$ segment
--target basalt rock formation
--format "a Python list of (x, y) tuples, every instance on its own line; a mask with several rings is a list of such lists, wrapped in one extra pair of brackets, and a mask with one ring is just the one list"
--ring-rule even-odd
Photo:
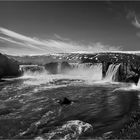
[(20, 75), (19, 66), (18, 62), (14, 60), (9, 58), (6, 56), (2, 54), (0, 54), (0, 79), (6, 77), (12, 77), (19, 76)]

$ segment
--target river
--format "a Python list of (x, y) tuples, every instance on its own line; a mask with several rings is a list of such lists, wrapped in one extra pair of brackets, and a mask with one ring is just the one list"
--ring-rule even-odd
[[(24, 72), (23, 76), (16, 78), (3, 79), (0, 83), (0, 139), (37, 139), (35, 140), (43, 139), (80, 139), (103, 138), (117, 138), (116, 134), (121, 136), (120, 131), (124, 129), (126, 124), (131, 121), (130, 115), (138, 110), (139, 106), (139, 83), (137, 87), (136, 85), (129, 83), (121, 83), (113, 81), (118, 66), (111, 71), (112, 67), (108, 72), (107, 77), (102, 79), (101, 65), (98, 65), (87, 68), (87, 66), (80, 65), (75, 69), (68, 71), (64, 73), (54, 74), (49, 74), (46, 70), (38, 71), (33, 72), (29, 70), (25, 71)], [(66, 97), (70, 102), (65, 104), (64, 100)]]

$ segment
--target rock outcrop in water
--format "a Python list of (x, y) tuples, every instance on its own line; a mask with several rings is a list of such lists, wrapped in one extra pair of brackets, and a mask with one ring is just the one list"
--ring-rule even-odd
[(14, 60), (9, 58), (6, 56), (2, 54), (0, 54), (0, 79), (4, 77), (12, 77), (19, 76), (20, 75), (19, 66), (18, 62)]
[(66, 97), (62, 98), (64, 99), (58, 100), (58, 103), (61, 105), (68, 105), (72, 103), (72, 101)]

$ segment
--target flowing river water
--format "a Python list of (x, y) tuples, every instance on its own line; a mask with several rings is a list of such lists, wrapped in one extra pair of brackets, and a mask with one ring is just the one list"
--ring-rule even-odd
[[(43, 68), (41, 71), (35, 71), (25, 70), (23, 76), (18, 78), (8, 79), (4, 79), (0, 84), (0, 139), (37, 139), (35, 140), (43, 139), (80, 139), (101, 138), (106, 138), (113, 133), (115, 133), (123, 128), (125, 124), (129, 122), (129, 114), (138, 110), (139, 106), (139, 93), (140, 83), (137, 87), (133, 84), (114, 82), (114, 78), (116, 73), (119, 66), (118, 65), (114, 66), (115, 65), (110, 66), (106, 76), (103, 80), (102, 75), (102, 68), (101, 64), (89, 66), (84, 64), (75, 64), (74, 69), (64, 72), (66, 73), (53, 74), (49, 74), (49, 72)], [(64, 97), (72, 101), (68, 104), (63, 103)]]

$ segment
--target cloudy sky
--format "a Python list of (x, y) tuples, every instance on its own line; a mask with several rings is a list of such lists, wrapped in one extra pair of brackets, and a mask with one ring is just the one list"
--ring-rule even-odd
[(40, 54), (66, 52), (89, 52), (114, 50), (133, 51), (140, 51), (140, 2), (136, 1), (121, 2), (117, 1), (103, 1), (98, 2), (92, 1), (88, 2), (84, 1), (70, 1), (72, 2), (64, 1), (55, 1), (50, 2), (46, 1), (29, 1), (31, 2), (23, 1), (15, 1), (11, 2), (5, 1), (0, 1), (0, 52), (14, 55), (31, 54)]

